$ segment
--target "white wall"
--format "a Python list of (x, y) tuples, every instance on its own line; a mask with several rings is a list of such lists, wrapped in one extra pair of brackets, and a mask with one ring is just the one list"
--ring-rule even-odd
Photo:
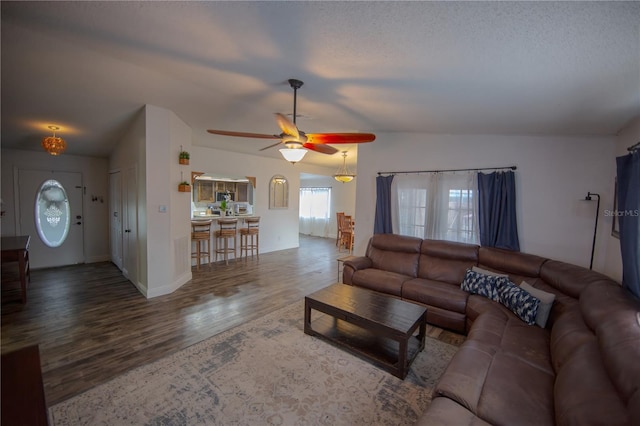
[[(358, 153), (358, 185), (356, 197), (356, 219), (357, 227), (355, 252), (361, 254), (365, 252), (367, 242), (373, 232), (376, 193), (375, 182), (377, 172), (388, 171), (447, 169), (517, 166), (516, 177), (518, 224), (521, 251), (589, 267), (596, 209), (595, 202), (582, 201), (589, 190), (602, 195), (601, 210), (613, 202), (613, 159), (615, 148), (614, 138), (509, 136), (475, 135), (381, 134), (374, 143), (360, 145)], [(594, 264), (594, 270), (604, 271), (607, 245), (606, 240), (612, 220), (601, 215)]]
[(146, 182), (145, 178), (146, 170), (145, 154), (146, 148), (146, 115), (145, 108), (141, 108), (130, 127), (121, 138), (116, 145), (110, 156), (109, 163), (109, 172), (121, 172), (127, 169), (135, 168), (136, 174), (137, 196), (138, 200), (137, 211), (137, 240), (136, 249), (137, 277), (129, 277), (134, 280), (133, 284), (138, 288), (143, 295), (147, 296), (146, 255), (146, 250), (143, 250), (146, 239), (146, 222), (144, 213), (146, 209)]
[(182, 147), (189, 152), (191, 145), (191, 129), (171, 111), (150, 105), (146, 105), (118, 144), (111, 156), (110, 171), (121, 170), (133, 166), (137, 168), (138, 190), (138, 278), (135, 284), (146, 297), (154, 297), (172, 292), (191, 279), (190, 260), (190, 213), (189, 194), (178, 192), (178, 185), (181, 180), (190, 180), (190, 168), (178, 164), (178, 154)]
[[(109, 241), (108, 202), (107, 159), (101, 158), (77, 156), (65, 154), (55, 157), (45, 152), (1, 149), (1, 197), (3, 201), (3, 208), (6, 212), (1, 221), (1, 236), (10, 236), (17, 235), (18, 231), (15, 216), (14, 171), (18, 168), (38, 170), (48, 170), (78, 172), (82, 174), (83, 185), (86, 189), (86, 193), (83, 197), (84, 235), (84, 260), (88, 263), (110, 260)], [(91, 194), (98, 197), (104, 201), (91, 201)]]
[[(154, 297), (172, 292), (191, 279), (190, 256), (190, 200), (189, 193), (178, 192), (178, 185), (183, 180), (190, 181), (190, 168), (179, 164), (180, 147), (187, 151), (191, 150), (191, 129), (171, 111), (162, 108), (146, 105), (146, 176), (147, 188), (145, 217), (147, 224), (146, 256), (147, 274), (147, 297)], [(162, 211), (161, 206), (166, 207), (166, 211)]]
[[(606, 227), (607, 233), (605, 240), (607, 245), (605, 266), (603, 272), (619, 282), (622, 282), (622, 261), (619, 240), (611, 235), (611, 223)], [(638, 116), (624, 127), (619, 133), (616, 139), (615, 157), (622, 156), (629, 154), (627, 148), (634, 145), (640, 141), (640, 116)], [(602, 210), (606, 209), (613, 210), (613, 203), (604, 206)], [(616, 176), (615, 163), (615, 159), (613, 159), (614, 165), (614, 171), (613, 176)]]
[[(260, 226), (260, 252), (264, 253), (298, 247), (299, 243), (299, 201), (300, 173), (329, 174), (333, 172), (324, 168), (307, 165), (300, 163), (293, 165), (282, 159), (274, 159), (225, 151), (199, 146), (192, 146), (191, 170), (219, 175), (238, 176), (251, 176), (256, 177), (256, 187), (254, 191), (254, 214), (261, 217)], [(289, 209), (269, 210), (269, 181), (275, 175), (282, 175), (289, 180)], [(188, 207), (189, 200), (185, 198)]]
[(355, 216), (355, 205), (357, 181), (357, 176), (352, 182), (346, 183), (337, 182), (332, 176), (327, 176), (313, 175), (313, 177), (305, 178), (301, 181), (301, 187), (331, 187), (331, 208), (329, 225), (326, 238), (337, 238), (337, 223), (336, 212), (343, 212), (348, 215)]

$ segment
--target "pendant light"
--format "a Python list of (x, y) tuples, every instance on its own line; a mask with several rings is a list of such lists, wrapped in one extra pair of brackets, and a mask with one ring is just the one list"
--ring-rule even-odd
[(290, 141), (285, 143), (286, 148), (283, 148), (279, 150), (283, 157), (288, 161), (294, 164), (302, 160), (305, 155), (306, 155), (307, 151), (300, 142), (294, 141)]
[(56, 137), (55, 132), (60, 128), (56, 126), (49, 126), (47, 127), (53, 131), (53, 136), (49, 136), (42, 139), (42, 146), (50, 155), (56, 156), (60, 154), (66, 150), (66, 143), (61, 137)]
[(343, 183), (347, 183), (352, 181), (356, 175), (349, 171), (346, 165), (346, 161), (347, 151), (343, 151), (343, 164), (341, 168), (333, 176), (336, 181)]

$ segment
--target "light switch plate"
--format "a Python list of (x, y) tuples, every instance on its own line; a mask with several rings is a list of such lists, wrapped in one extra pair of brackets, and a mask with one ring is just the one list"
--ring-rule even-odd
[(165, 205), (159, 205), (159, 212), (162, 213), (166, 213), (167, 211), (167, 206)]

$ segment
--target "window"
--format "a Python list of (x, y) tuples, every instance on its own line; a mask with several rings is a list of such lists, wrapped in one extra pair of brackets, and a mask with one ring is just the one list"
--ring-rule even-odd
[(450, 189), (447, 216), (447, 227), (446, 240), (473, 243), (478, 242), (477, 233), (477, 207), (474, 212), (474, 194), (478, 191), (470, 189)]
[(475, 244), (479, 241), (478, 228), (477, 186), (475, 173), (451, 174), (433, 173), (428, 175), (400, 175), (395, 177), (392, 186), (392, 198), (397, 199), (392, 214), (392, 221), (399, 234), (422, 238), (441, 239)]
[(331, 213), (331, 188), (300, 188), (300, 209), (299, 213), (300, 219), (300, 232), (304, 234), (328, 237), (330, 211)]
[(419, 188), (408, 188), (404, 189), (399, 189), (398, 194), (399, 222), (399, 230), (401, 235), (413, 236), (423, 238), (426, 232), (427, 204), (427, 190)]
[(57, 180), (47, 180), (41, 186), (36, 197), (35, 210), (36, 229), (40, 238), (47, 246), (55, 248), (63, 244), (68, 234), (70, 226), (70, 209), (67, 194), (62, 185)]

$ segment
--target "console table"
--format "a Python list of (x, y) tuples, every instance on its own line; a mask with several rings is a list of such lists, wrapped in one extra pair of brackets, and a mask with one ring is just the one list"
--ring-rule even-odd
[(21, 296), (23, 305), (27, 300), (27, 277), (30, 282), (29, 251), (30, 236), (1, 237), (1, 263), (18, 262), (21, 288)]

